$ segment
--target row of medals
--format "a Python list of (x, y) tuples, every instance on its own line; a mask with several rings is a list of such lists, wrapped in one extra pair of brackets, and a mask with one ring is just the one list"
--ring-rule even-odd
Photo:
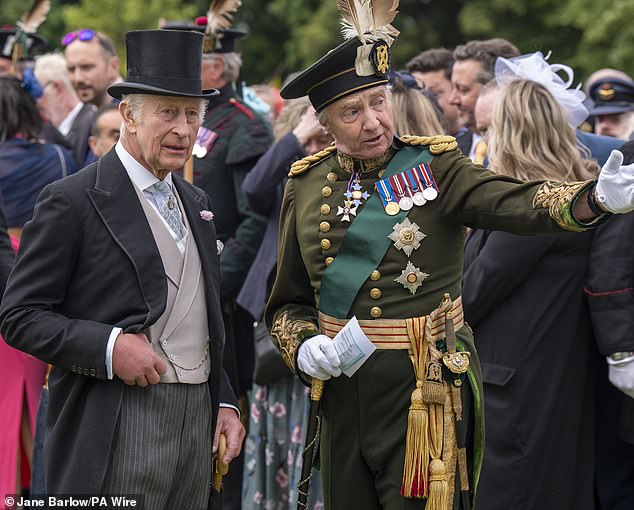
[[(387, 178), (376, 183), (377, 191), (380, 191), (379, 187), (382, 182), (385, 187), (385, 191), (389, 191), (390, 195), (390, 199), (385, 206), (386, 213), (392, 216), (398, 214), (401, 210), (408, 211), (412, 209), (414, 205), (419, 206), (425, 205), (428, 201), (432, 201), (436, 199), (438, 195), (438, 191), (431, 185), (420, 191), (420, 186), (414, 190), (408, 187), (403, 190), (394, 189), (390, 184), (391, 191), (387, 189), (389, 181)], [(360, 183), (360, 173), (354, 172), (350, 179), (347, 191), (344, 194), (345, 198), (343, 207), (339, 206), (337, 215), (342, 216), (341, 221), (350, 221), (350, 215), (356, 216), (357, 211), (357, 207), (370, 197), (369, 193), (363, 189)], [(392, 199), (395, 195), (399, 197), (398, 202)]]
[(385, 207), (386, 212), (390, 215), (394, 215), (398, 214), (400, 210), (407, 211), (412, 209), (414, 205), (419, 206), (425, 205), (428, 201), (432, 201), (436, 199), (438, 195), (438, 193), (436, 189), (432, 187), (428, 187), (421, 191), (417, 191), (410, 196), (406, 194), (399, 199), (398, 202), (390, 201)]
[[(408, 211), (412, 209), (414, 205), (419, 206), (425, 205), (428, 201), (432, 201), (436, 199), (438, 195), (438, 191), (434, 186), (431, 175), (431, 169), (425, 163), (417, 168), (413, 168), (407, 171), (380, 181), (376, 183), (376, 187), (383, 202), (386, 211), (388, 215), (395, 215), (401, 211)], [(397, 197), (398, 201), (393, 199)]]

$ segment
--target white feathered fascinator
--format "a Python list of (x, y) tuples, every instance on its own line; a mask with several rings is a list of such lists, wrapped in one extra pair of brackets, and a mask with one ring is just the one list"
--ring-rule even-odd
[[(496, 60), (495, 69), (495, 76), (497, 84), (501, 87), (510, 82), (517, 79), (530, 80), (541, 84), (546, 88), (564, 110), (571, 125), (576, 128), (588, 117), (588, 111), (583, 102), (586, 96), (580, 89), (581, 83), (576, 88), (570, 89), (574, 79), (574, 72), (569, 66), (561, 64), (549, 64), (547, 61), (550, 56), (550, 52), (545, 58), (541, 51), (508, 59), (500, 57)], [(560, 75), (561, 71), (568, 77), (565, 82)]]
[[(337, 0), (337, 6), (342, 16), (342, 33), (345, 39), (351, 39), (357, 36), (362, 44), (357, 49), (357, 57), (355, 61), (355, 71), (360, 76), (368, 76), (374, 74), (378, 65), (380, 71), (386, 74), (387, 70), (381, 71), (387, 64), (381, 61), (385, 60), (380, 56), (387, 52), (400, 32), (392, 24), (398, 11), (399, 0)], [(380, 62), (377, 63), (375, 54), (379, 55)]]

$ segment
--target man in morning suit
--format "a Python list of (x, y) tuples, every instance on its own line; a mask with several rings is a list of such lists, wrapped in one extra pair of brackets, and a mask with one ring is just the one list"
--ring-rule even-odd
[(206, 103), (216, 90), (202, 90), (200, 75), (203, 35), (192, 32), (147, 30), (126, 33), (128, 80), (109, 87), (109, 94), (121, 100), (122, 136), (113, 150), (79, 174), (52, 184), (42, 192), (32, 221), (24, 230), (21, 249), (0, 310), (2, 335), (8, 343), (52, 364), (45, 458), (48, 494), (143, 494), (146, 509), (211, 508), (218, 495), (211, 487), (213, 450), (221, 432), (227, 437), (227, 450), (221, 461), (226, 463), (239, 454), (244, 434), (235, 405), (237, 400), (222, 368), (224, 337), (220, 308), (217, 245), (210, 200), (204, 193), (170, 172), (181, 168), (191, 153)]

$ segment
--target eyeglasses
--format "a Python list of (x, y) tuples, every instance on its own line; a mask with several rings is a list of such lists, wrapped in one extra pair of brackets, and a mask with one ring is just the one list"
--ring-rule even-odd
[(93, 39), (96, 34), (94, 30), (88, 29), (80, 29), (82, 30), (72, 31), (66, 34), (61, 40), (62, 49), (64, 48), (72, 42), (76, 40), (83, 41), (89, 41)]

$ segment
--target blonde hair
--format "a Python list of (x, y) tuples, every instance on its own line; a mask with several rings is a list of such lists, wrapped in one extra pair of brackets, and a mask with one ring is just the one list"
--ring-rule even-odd
[(400, 135), (408, 134), (411, 135), (425, 135), (429, 136), (445, 134), (442, 124), (431, 102), (419, 89), (409, 87), (403, 83), (395, 82), (391, 88), (391, 100), (394, 116), (394, 128), (396, 133)]
[(278, 141), (287, 134), (293, 131), (299, 123), (307, 108), (311, 106), (308, 96), (305, 96), (300, 98), (287, 100), (284, 105), (278, 116), (275, 120), (273, 126), (273, 130), (275, 141)]
[(589, 154), (586, 148), (578, 144), (574, 129), (568, 122), (564, 111), (544, 86), (533, 81), (517, 79), (503, 87), (493, 109), (489, 134), (488, 153), (492, 171), (526, 181), (544, 179), (563, 181), (592, 179), (599, 173), (596, 161), (587, 158)]

